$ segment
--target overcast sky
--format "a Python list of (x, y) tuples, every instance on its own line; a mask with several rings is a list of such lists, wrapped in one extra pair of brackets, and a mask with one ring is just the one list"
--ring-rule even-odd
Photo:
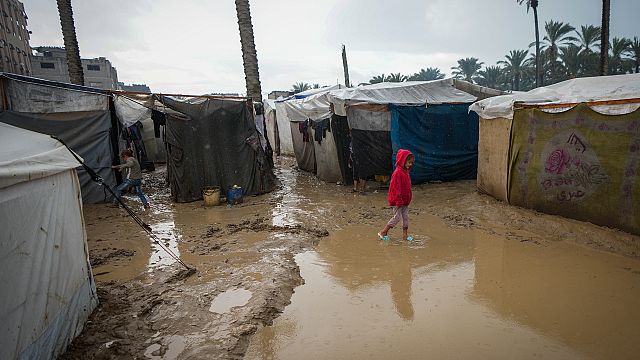
[[(512, 49), (524, 49), (534, 40), (533, 15), (512, 0), (250, 0), (263, 93), (290, 89), (293, 83), (300, 81), (325, 85), (343, 83), (341, 56), (341, 43), (347, 46), (351, 83), (367, 82), (374, 75), (393, 72), (416, 73), (420, 68), (437, 67), (449, 75), (458, 58), (475, 56), (488, 65), (493, 65)], [(177, 92), (191, 94), (218, 92), (245, 93), (244, 76), (234, 0), (74, 0), (73, 4), (75, 23), (82, 58), (107, 57), (117, 69), (119, 80), (128, 83), (147, 83), (155, 92)], [(28, 27), (32, 32), (30, 46), (64, 46), (55, 0), (22, 0), (29, 18)], [(585, 24), (599, 25), (601, 17), (601, 0), (541, 0), (539, 10), (540, 25), (550, 19), (567, 22), (576, 27)], [(611, 36), (640, 37), (640, 0), (611, 0)]]

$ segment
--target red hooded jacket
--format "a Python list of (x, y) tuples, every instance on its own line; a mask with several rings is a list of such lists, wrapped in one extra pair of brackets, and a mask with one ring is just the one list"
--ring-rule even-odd
[(409, 155), (413, 155), (409, 150), (399, 149), (396, 158), (396, 168), (391, 178), (388, 197), (389, 206), (408, 206), (412, 200), (411, 179), (409, 175), (409, 171), (404, 168), (405, 163)]

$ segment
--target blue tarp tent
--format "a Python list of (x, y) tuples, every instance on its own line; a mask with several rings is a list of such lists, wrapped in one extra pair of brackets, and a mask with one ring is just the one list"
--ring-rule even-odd
[(478, 151), (478, 124), (479, 120), (477, 114), (468, 112), (469, 103), (464, 104), (440, 104), (424, 106), (413, 106), (389, 105), (391, 113), (391, 138), (393, 154), (393, 164), (395, 164), (395, 155), (399, 149), (407, 149), (415, 154), (415, 162), (411, 172), (411, 177), (414, 184), (437, 180), (446, 181), (469, 179), (475, 179), (477, 171)]

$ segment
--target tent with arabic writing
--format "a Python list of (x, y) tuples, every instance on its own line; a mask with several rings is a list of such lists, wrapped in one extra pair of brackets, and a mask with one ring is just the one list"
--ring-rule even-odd
[(512, 204), (640, 234), (640, 73), (602, 77), (574, 79), (523, 93), (495, 97), (475, 103), (469, 108), (480, 116), (479, 159), (477, 184), (480, 190)]

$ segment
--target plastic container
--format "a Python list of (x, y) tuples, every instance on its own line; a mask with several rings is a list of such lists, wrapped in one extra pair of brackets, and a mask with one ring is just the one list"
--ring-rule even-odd
[(233, 205), (238, 204), (243, 202), (243, 190), (240, 186), (235, 185), (227, 191), (227, 203), (231, 205)]
[(204, 203), (205, 207), (209, 207), (216, 206), (220, 205), (220, 196), (221, 192), (219, 187), (204, 187), (203, 190), (203, 195)]

